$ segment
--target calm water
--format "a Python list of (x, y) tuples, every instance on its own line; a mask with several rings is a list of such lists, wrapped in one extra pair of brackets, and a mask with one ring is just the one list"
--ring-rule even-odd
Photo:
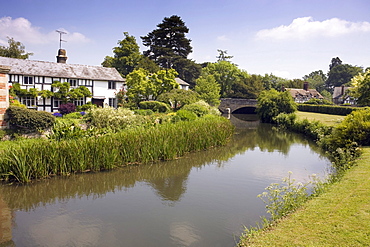
[(68, 178), (56, 178), (26, 186), (0, 186), (0, 246), (181, 246), (234, 246), (244, 226), (254, 225), (265, 212), (265, 204), (257, 197), (271, 182), (280, 182), (291, 170), (298, 181), (307, 181), (309, 175), (315, 173), (323, 177), (327, 173), (330, 163), (313, 144), (296, 134), (274, 130), (270, 125), (259, 124), (255, 121), (244, 121), (233, 117), (233, 121), (238, 128), (233, 139), (228, 146), (191, 154), (177, 160), (148, 165), (134, 166), (103, 173), (76, 175)]

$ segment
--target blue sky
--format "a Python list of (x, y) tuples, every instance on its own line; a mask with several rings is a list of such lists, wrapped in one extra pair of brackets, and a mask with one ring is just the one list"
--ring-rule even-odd
[(184, 1), (168, 0), (137, 0), (133, 1), (123, 0), (65, 0), (61, 1), (49, 0), (0, 0), (0, 45), (7, 45), (7, 36), (22, 42), (28, 52), (33, 52), (32, 60), (55, 61), (59, 44), (59, 34), (54, 30), (62, 30), (68, 33), (62, 37), (68, 42), (63, 42), (62, 47), (67, 50), (67, 63), (76, 64), (100, 65), (106, 55), (113, 55), (112, 49), (123, 36), (124, 31), (135, 37), (143, 52), (147, 47), (142, 46), (140, 37), (149, 34), (166, 16), (179, 15), (191, 31), (186, 36), (192, 40), (193, 53), (188, 57), (199, 63), (216, 61), (217, 49), (227, 50), (229, 55), (234, 56), (232, 60), (240, 68), (252, 74), (260, 74), (271, 73), (288, 79), (299, 78), (316, 70), (328, 71), (331, 58), (338, 57), (345, 63), (366, 67), (370, 67), (370, 0), (364, 0), (201, 0), (188, 0)]

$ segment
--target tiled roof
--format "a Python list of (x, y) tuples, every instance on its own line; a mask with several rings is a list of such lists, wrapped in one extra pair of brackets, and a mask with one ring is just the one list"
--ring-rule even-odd
[(80, 65), (76, 64), (70, 64), (50, 62), (29, 60), (9, 58), (5, 57), (0, 57), (0, 65), (11, 66), (10, 74), (17, 74), (35, 76), (43, 76), (65, 78), (88, 79), (95, 80), (99, 80), (118, 81), (122, 82), (125, 81), (115, 68), (110, 68), (99, 66)]
[(293, 98), (295, 98), (299, 96), (308, 96), (315, 97), (321, 99), (323, 99), (323, 96), (315, 89), (308, 89), (307, 91), (303, 89), (286, 88), (287, 92), (288, 90), (289, 92)]
[(175, 81), (179, 84), (184, 86), (188, 86), (191, 84), (189, 84), (183, 80), (179, 78), (175, 78)]

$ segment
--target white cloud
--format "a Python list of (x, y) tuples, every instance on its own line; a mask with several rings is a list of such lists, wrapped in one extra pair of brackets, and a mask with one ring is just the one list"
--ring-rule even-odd
[(294, 19), (288, 26), (284, 25), (270, 29), (264, 29), (257, 32), (256, 37), (258, 39), (275, 39), (279, 40), (292, 39), (305, 39), (313, 37), (334, 37), (347, 34), (359, 32), (370, 32), (370, 22), (351, 22), (335, 18), (330, 19), (322, 21), (314, 21), (312, 17), (303, 17)]
[[(24, 43), (40, 45), (41, 44), (55, 43), (58, 39), (58, 34), (54, 30), (48, 33), (43, 33), (40, 27), (34, 27), (30, 21), (22, 17), (14, 19), (10, 17), (4, 17), (0, 19), (0, 44), (7, 44), (7, 37), (13, 38), (17, 41)], [(75, 32), (74, 33), (70, 33), (64, 29), (61, 29), (67, 33), (63, 38), (69, 42), (78, 43), (82, 43), (89, 42), (89, 39), (84, 36), (83, 34)]]
[(218, 36), (217, 39), (219, 41), (230, 41), (230, 39), (225, 35), (221, 35), (223, 36)]

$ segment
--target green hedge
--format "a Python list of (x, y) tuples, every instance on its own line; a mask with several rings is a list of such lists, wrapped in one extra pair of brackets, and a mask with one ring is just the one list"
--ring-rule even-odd
[(162, 113), (166, 112), (170, 110), (170, 107), (166, 104), (162, 102), (156, 101), (143, 101), (139, 103), (140, 110), (141, 109), (149, 109), (155, 112), (162, 112)]
[(6, 115), (5, 120), (9, 125), (11, 129), (14, 129), (22, 131), (37, 131), (44, 130), (50, 127), (52, 127), (55, 121), (55, 117), (51, 114), (47, 112), (43, 111), (38, 111), (30, 109), (26, 109), (21, 107), (15, 106), (10, 106), (6, 111)]
[(349, 114), (353, 111), (359, 109), (356, 107), (339, 106), (323, 105), (318, 105), (302, 104), (298, 104), (298, 109), (299, 111), (310, 112), (321, 113), (326, 114), (337, 115), (341, 115), (345, 116)]

